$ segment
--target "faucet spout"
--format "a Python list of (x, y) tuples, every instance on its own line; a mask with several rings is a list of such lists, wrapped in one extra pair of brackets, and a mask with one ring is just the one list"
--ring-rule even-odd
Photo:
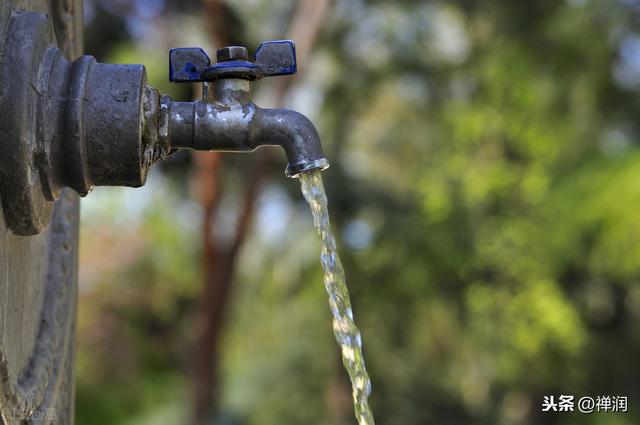
[(243, 79), (220, 79), (212, 83), (202, 101), (188, 102), (172, 102), (166, 95), (161, 102), (160, 109), (169, 112), (160, 116), (168, 121), (164, 126), (161, 122), (156, 128), (167, 128), (166, 143), (170, 148), (188, 148), (205, 151), (251, 152), (262, 146), (282, 146), (289, 161), (284, 175), (294, 178), (304, 172), (316, 169), (325, 170), (329, 164), (323, 152), (318, 133), (312, 122), (303, 115), (295, 111), (283, 109), (262, 109), (250, 101), (250, 82)]
[(319, 135), (314, 125), (309, 119), (299, 112), (283, 109), (263, 109), (257, 108), (251, 124), (252, 129), (250, 133), (256, 147), (264, 145), (278, 145), (283, 148), (288, 159), (288, 163), (285, 173), (287, 177), (297, 178), (301, 173), (316, 169), (323, 170), (328, 168), (329, 164), (323, 152)]

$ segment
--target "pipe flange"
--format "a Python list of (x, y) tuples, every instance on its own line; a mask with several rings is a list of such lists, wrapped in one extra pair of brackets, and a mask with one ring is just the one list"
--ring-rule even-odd
[(3, 114), (0, 124), (0, 193), (6, 224), (17, 235), (33, 235), (39, 233), (48, 223), (52, 215), (53, 202), (46, 199), (41, 182), (42, 178), (37, 162), (47, 157), (50, 153), (38, 134), (36, 125), (38, 114), (42, 113), (40, 97), (48, 83), (41, 75), (40, 66), (46, 55), (52, 37), (47, 19), (44, 15), (26, 12), (14, 12), (9, 22), (4, 43), (4, 52), (0, 64), (0, 110)]
[(70, 63), (51, 42), (52, 36), (47, 15), (31, 12), (16, 12), (11, 17), (3, 45), (3, 54), (0, 60), (0, 183), (0, 193), (6, 225), (16, 235), (35, 235), (46, 227), (51, 217), (53, 205), (63, 187), (70, 187), (83, 197), (96, 185), (105, 185), (138, 187), (144, 184), (150, 166), (165, 156), (167, 150), (158, 136), (159, 97), (156, 90), (147, 86), (145, 69), (142, 65), (100, 64), (92, 56), (83, 56)]

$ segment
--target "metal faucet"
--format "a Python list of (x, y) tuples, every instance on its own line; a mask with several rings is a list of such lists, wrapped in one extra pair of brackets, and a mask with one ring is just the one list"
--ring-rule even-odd
[(205, 52), (198, 48), (184, 48), (172, 49), (170, 53), (170, 81), (175, 82), (201, 81), (205, 83), (202, 101), (190, 102), (174, 102), (164, 95), (160, 102), (160, 110), (169, 112), (160, 114), (159, 128), (167, 128), (165, 143), (171, 148), (189, 148), (197, 150), (211, 150), (241, 152), (248, 152), (265, 145), (280, 145), (284, 150), (289, 161), (285, 173), (289, 177), (295, 177), (305, 171), (328, 168), (328, 163), (323, 153), (318, 134), (311, 121), (298, 112), (282, 109), (262, 109), (251, 102), (252, 82), (263, 77), (292, 74), (296, 72), (295, 45), (289, 40), (263, 42), (257, 50), (254, 62), (249, 61), (247, 48), (240, 46), (230, 46), (217, 50), (217, 63), (211, 66)]
[(284, 174), (294, 178), (304, 171), (328, 168), (317, 131), (309, 119), (294, 111), (279, 109), (262, 109), (251, 102), (252, 82), (265, 77), (296, 73), (295, 45), (289, 40), (263, 42), (257, 50), (254, 61), (250, 61), (247, 49), (238, 45), (217, 50), (217, 61), (212, 65), (206, 53), (200, 48), (172, 48), (169, 57), (169, 77), (172, 82), (203, 82), (203, 99), (191, 102), (175, 102), (147, 84), (144, 65), (102, 64), (90, 56), (83, 56), (70, 63), (58, 48), (48, 43), (49, 22), (46, 15), (32, 12), (14, 12), (5, 35), (5, 53), (0, 60), (0, 193), (6, 225), (17, 235), (38, 234), (48, 224), (53, 204), (64, 187), (70, 187), (83, 197), (96, 185), (140, 187), (145, 183), (149, 168), (177, 149), (186, 148), (207, 151), (250, 152), (263, 145), (280, 145), (284, 150), (289, 162)]

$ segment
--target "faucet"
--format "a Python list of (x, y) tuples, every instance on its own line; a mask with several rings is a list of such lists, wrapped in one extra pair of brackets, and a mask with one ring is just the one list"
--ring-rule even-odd
[(284, 149), (289, 163), (284, 173), (289, 177), (297, 177), (301, 172), (328, 168), (328, 163), (323, 153), (318, 134), (310, 120), (298, 112), (282, 109), (262, 109), (251, 102), (252, 82), (264, 77), (296, 73), (295, 45), (289, 40), (263, 42), (257, 50), (254, 62), (249, 61), (247, 48), (240, 46), (230, 46), (217, 50), (217, 63), (210, 67), (206, 52), (198, 48), (184, 48), (172, 49), (170, 53), (170, 81), (175, 82), (205, 81), (203, 101), (187, 102), (174, 102), (164, 95), (160, 101), (159, 127), (166, 129), (160, 132), (167, 139), (162, 142), (171, 148), (189, 148), (197, 150), (211, 150), (237, 152), (247, 152), (266, 145), (278, 145)]
[(175, 48), (169, 52), (169, 79), (173, 82), (203, 82), (203, 99), (190, 102), (176, 102), (147, 84), (144, 65), (104, 64), (87, 55), (69, 62), (58, 48), (48, 43), (49, 25), (47, 15), (23, 11), (12, 14), (5, 38), (5, 53), (0, 60), (0, 158), (0, 195), (6, 224), (17, 236), (38, 234), (48, 223), (54, 201), (59, 197), (63, 187), (69, 187), (83, 197), (95, 186), (105, 185), (138, 187), (144, 185), (150, 167), (177, 150), (186, 148), (203, 151), (250, 152), (262, 146), (275, 145), (283, 148), (288, 160), (285, 175), (295, 178), (304, 172), (328, 167), (317, 130), (309, 119), (297, 112), (283, 109), (262, 109), (251, 101), (252, 83), (264, 77), (293, 74), (297, 69), (294, 43), (289, 40), (267, 41), (260, 45), (252, 62), (245, 47), (229, 46), (218, 50), (214, 64), (201, 48)]

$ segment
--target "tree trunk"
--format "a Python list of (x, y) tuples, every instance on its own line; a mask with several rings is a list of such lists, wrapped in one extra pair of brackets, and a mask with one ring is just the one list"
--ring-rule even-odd
[[(220, 173), (220, 153), (196, 153), (196, 174), (199, 196), (203, 211), (203, 263), (204, 278), (203, 301), (199, 316), (193, 380), (193, 404), (191, 421), (192, 425), (204, 425), (210, 422), (215, 410), (217, 400), (219, 353), (219, 342), (223, 328), (225, 315), (229, 301), (234, 273), (238, 257), (249, 230), (253, 215), (255, 203), (260, 191), (260, 184), (264, 179), (270, 156), (269, 152), (265, 149), (256, 152), (244, 185), (244, 194), (238, 224), (231, 242), (225, 246), (216, 245), (211, 231), (216, 215), (218, 201), (221, 194)], [(299, 63), (306, 62), (320, 30), (330, 2), (329, 0), (304, 0), (298, 4), (287, 35), (296, 42), (296, 49)], [(213, 39), (219, 47), (237, 42), (226, 24), (231, 21), (225, 9), (218, 0), (205, 0), (204, 3)], [(276, 107), (284, 107), (285, 100), (290, 90), (293, 79), (280, 77), (280, 85), (277, 91)]]

